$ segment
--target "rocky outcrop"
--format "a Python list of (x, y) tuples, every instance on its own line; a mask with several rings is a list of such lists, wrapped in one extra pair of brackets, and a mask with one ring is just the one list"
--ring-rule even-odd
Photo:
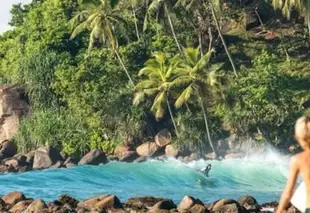
[(170, 144), (171, 140), (171, 133), (166, 129), (162, 130), (155, 136), (155, 141), (158, 147), (164, 147), (169, 144)]
[[(169, 199), (150, 197), (141, 197), (131, 198), (123, 204), (116, 195), (104, 195), (91, 198), (81, 201), (79, 201), (67, 195), (60, 196), (58, 200), (55, 200), (47, 204), (42, 200), (34, 200), (30, 198), (26, 198), (21, 192), (13, 192), (4, 196), (0, 201), (0, 212), (21, 213), (39, 213), (43, 212), (50, 213), (84, 213), (88, 212), (133, 213), (270, 213), (270, 210), (274, 210), (278, 207), (278, 202), (267, 203), (260, 206), (254, 198), (250, 196), (246, 196), (242, 197), (237, 201), (230, 199), (224, 199), (218, 200), (212, 203), (206, 204), (199, 200), (190, 196), (185, 196), (177, 206), (173, 201)], [(299, 213), (297, 209), (292, 206), (291, 205), (287, 211), (289, 213)]]
[(17, 191), (13, 191), (15, 192), (12, 192), (2, 197), (2, 199), (5, 203), (10, 205), (14, 205), (21, 201), (25, 200), (25, 197), (23, 193)]
[(156, 150), (157, 152), (159, 148), (158, 147), (156, 143), (154, 142), (148, 142), (150, 143), (145, 143), (141, 145), (138, 148), (137, 146), (136, 152), (137, 152), (139, 156), (150, 157), (155, 153), (156, 153)]
[(165, 149), (165, 154), (167, 157), (171, 157), (176, 158), (179, 154), (179, 150), (172, 145), (167, 145)]
[(33, 169), (45, 169), (51, 167), (51, 166), (59, 161), (64, 161), (64, 160), (57, 149), (49, 146), (47, 147), (43, 147), (36, 150), (34, 156)]
[(78, 165), (85, 165), (87, 164), (92, 165), (96, 165), (103, 164), (107, 163), (107, 158), (104, 152), (98, 149), (94, 149), (96, 150), (93, 150), (88, 153), (79, 161)]

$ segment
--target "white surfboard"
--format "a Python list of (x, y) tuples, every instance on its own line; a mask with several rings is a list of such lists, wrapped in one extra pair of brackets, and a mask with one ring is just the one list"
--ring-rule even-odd
[(306, 206), (306, 187), (304, 182), (302, 182), (297, 188), (294, 193), (291, 199), (292, 206), (293, 204), (299, 211), (304, 212), (305, 212)]

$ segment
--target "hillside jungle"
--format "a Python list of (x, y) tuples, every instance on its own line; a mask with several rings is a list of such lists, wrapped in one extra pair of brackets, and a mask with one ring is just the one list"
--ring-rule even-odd
[(70, 155), (81, 156), (91, 149), (98, 148), (111, 153), (118, 144), (129, 143), (137, 145), (152, 140), (160, 130), (167, 129), (171, 132), (174, 145), (185, 151), (207, 153), (217, 149), (219, 141), (226, 138), (235, 138), (234, 143), (240, 143), (241, 139), (256, 144), (267, 144), (286, 151), (294, 143), (292, 135), (293, 124), (297, 117), (307, 112), (310, 106), (309, 17), (310, 9), (301, 2), (250, 0), (231, 1), (187, 0), (34, 0), (28, 5), (14, 5), (12, 9), (11, 29), (0, 36), (0, 66), (1, 84), (21, 85), (26, 88), (31, 106), (31, 113), (22, 120), (18, 135), (14, 138), (20, 152), (25, 152), (47, 144), (54, 146)]

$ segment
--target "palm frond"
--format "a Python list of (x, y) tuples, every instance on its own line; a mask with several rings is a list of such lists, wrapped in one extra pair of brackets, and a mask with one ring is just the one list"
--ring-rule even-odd
[(156, 86), (156, 83), (158, 83), (153, 80), (146, 79), (148, 80), (144, 80), (140, 82), (135, 86), (135, 90), (137, 91), (149, 88)]
[(195, 48), (189, 47), (184, 49), (184, 55), (186, 59), (188, 65), (192, 66), (193, 67), (196, 65), (199, 60), (200, 55), (199, 48)]
[(152, 105), (151, 111), (154, 113), (156, 120), (159, 120), (164, 116), (166, 99), (166, 92), (162, 92), (158, 93), (154, 100), (153, 107)]
[(75, 28), (70, 37), (70, 39), (73, 39), (79, 34), (88, 28), (88, 27), (85, 22), (84, 22), (80, 24)]
[(175, 103), (176, 110), (177, 109), (178, 109), (184, 105), (189, 99), (191, 96), (193, 92), (193, 90), (192, 85), (189, 85), (181, 94), (177, 99)]
[(189, 76), (181, 76), (175, 79), (171, 82), (171, 87), (179, 87), (186, 86), (190, 84), (191, 84), (191, 83), (193, 79)]
[(198, 71), (203, 69), (208, 64), (211, 57), (214, 51), (214, 49), (213, 49), (208, 52), (202, 57), (201, 58), (198, 62), (194, 68), (194, 70), (197, 70)]
[(145, 93), (143, 92), (137, 92), (134, 94), (133, 105), (136, 106), (140, 104), (140, 103), (144, 101), (145, 97)]

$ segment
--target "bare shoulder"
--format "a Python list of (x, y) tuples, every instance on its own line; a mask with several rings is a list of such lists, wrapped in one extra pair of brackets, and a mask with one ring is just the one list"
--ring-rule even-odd
[(291, 166), (292, 164), (295, 165), (293, 164), (297, 165), (304, 164), (306, 161), (308, 164), (310, 157), (310, 152), (306, 152), (304, 151), (302, 152), (301, 152), (295, 155), (291, 158)]

